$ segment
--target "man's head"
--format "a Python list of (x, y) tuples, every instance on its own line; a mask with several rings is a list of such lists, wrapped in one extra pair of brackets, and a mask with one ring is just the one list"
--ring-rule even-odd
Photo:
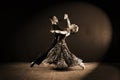
[(58, 18), (56, 16), (52, 16), (51, 18), (50, 16), (50, 19), (52, 23), (53, 24), (57, 24), (58, 22)]

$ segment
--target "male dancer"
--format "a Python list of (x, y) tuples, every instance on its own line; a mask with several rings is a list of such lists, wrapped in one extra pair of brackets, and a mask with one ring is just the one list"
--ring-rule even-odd
[(42, 55), (40, 55), (32, 62), (31, 63), (30, 67), (33, 67), (36, 63), (38, 65), (46, 58), (48, 53), (55, 45), (59, 40), (60, 38), (60, 34), (53, 31), (57, 30), (60, 31), (61, 29), (58, 25), (58, 20), (56, 16), (54, 16), (50, 17), (50, 18), (52, 25), (51, 32), (54, 33), (54, 40), (50, 48)]

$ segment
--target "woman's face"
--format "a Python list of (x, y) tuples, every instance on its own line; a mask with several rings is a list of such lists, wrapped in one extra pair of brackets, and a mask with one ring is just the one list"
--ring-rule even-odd
[(53, 20), (54, 22), (58, 22), (58, 20), (56, 16), (53, 16)]
[(78, 32), (79, 28), (76, 24), (71, 24), (70, 29), (74, 32)]

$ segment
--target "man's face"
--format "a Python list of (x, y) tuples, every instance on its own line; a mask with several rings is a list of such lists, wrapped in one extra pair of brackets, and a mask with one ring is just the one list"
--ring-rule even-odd
[(58, 22), (58, 20), (56, 16), (53, 16), (53, 20), (54, 22)]

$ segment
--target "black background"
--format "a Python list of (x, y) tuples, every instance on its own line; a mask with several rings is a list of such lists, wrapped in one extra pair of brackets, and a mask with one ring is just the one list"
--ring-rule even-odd
[[(17, 44), (13, 43), (16, 41), (16, 37), (15, 36), (16, 32), (23, 28), (20, 28), (33, 17), (32, 16), (41, 10), (41, 11), (49, 7), (49, 6), (56, 5), (59, 3), (63, 3), (66, 1), (58, 0), (33, 0), (29, 1), (25, 0), (18, 0), (16, 1), (1, 1), (0, 4), (0, 37), (0, 48), (1, 46), (0, 55), (0, 62), (18, 61), (19, 60), (12, 56), (17, 54), (11, 49), (14, 48), (15, 50), (15, 46)], [(97, 5), (105, 11), (109, 17), (111, 22), (112, 22), (112, 26), (113, 32), (112, 41), (110, 45), (109, 49), (106, 55), (104, 56), (103, 61), (106, 62), (120, 62), (119, 56), (120, 52), (119, 44), (120, 38), (120, 28), (119, 30), (120, 24), (120, 20), (119, 3), (117, 0), (75, 0), (78, 2), (86, 2)], [(14, 46), (10, 46), (13, 45), (14, 45)], [(22, 61), (21, 59), (20, 61)]]

